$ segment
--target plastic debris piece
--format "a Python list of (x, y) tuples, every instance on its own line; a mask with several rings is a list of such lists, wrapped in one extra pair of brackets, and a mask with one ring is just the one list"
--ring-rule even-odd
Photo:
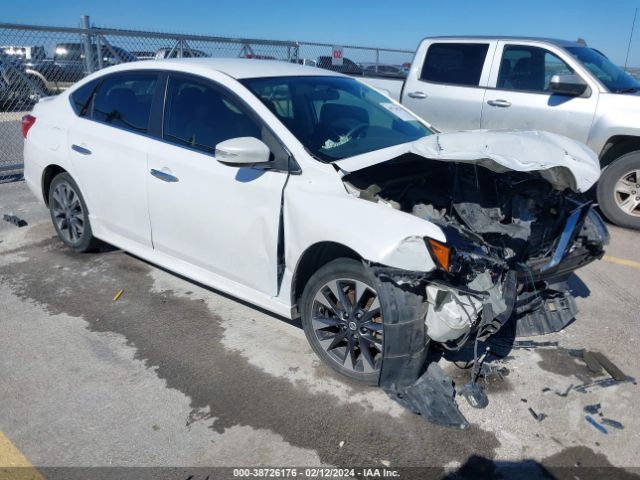
[(608, 434), (608, 430), (602, 425), (597, 422), (594, 418), (589, 415), (585, 416), (585, 418), (586, 422), (588, 422), (598, 430), (602, 433), (606, 435)]
[(595, 404), (587, 405), (582, 409), (587, 413), (593, 415), (597, 414), (601, 409), (601, 405), (602, 404), (599, 403)]
[(581, 393), (586, 393), (591, 390), (598, 388), (604, 388), (621, 384), (622, 383), (635, 383), (635, 379), (632, 377), (628, 377), (622, 381), (615, 380), (614, 378), (607, 378), (588, 383), (582, 384), (575, 387), (574, 390)]
[(113, 302), (117, 301), (120, 298), (124, 291), (124, 289), (120, 289), (113, 298)]
[(585, 350), (583, 349), (569, 349), (568, 351), (569, 355), (570, 355), (577, 358), (583, 358), (585, 353)]
[(528, 409), (534, 419), (539, 422), (543, 421), (547, 416), (546, 414), (542, 413), (536, 413), (530, 406)]
[(542, 389), (542, 392), (545, 393), (550, 391), (552, 390), (548, 387), (546, 387)]
[(345, 443), (344, 441), (340, 441), (339, 443), (339, 447), (341, 448), (343, 447)]
[(392, 384), (388, 387), (384, 387), (385, 392), (394, 400), (413, 412), (421, 415), (427, 420), (440, 425), (465, 429), (469, 427), (469, 423), (459, 410), (454, 398), (455, 392), (452, 380), (448, 377), (437, 363), (431, 362), (423, 375), (407, 387), (398, 387)]
[(620, 430), (624, 429), (624, 425), (620, 422), (612, 419), (606, 418), (601, 418), (600, 420), (601, 424), (603, 424)]
[(556, 341), (537, 342), (535, 341), (526, 340), (524, 341), (517, 341), (513, 342), (512, 348), (533, 349), (537, 348), (552, 347), (558, 347), (559, 343)]
[(391, 464), (389, 460), (380, 460), (381, 463), (386, 467), (390, 467)]
[(566, 397), (574, 386), (575, 385), (571, 384), (569, 386), (564, 392), (554, 391), (555, 394), (561, 397)]
[(3, 216), (3, 220), (13, 224), (14, 225), (20, 228), (21, 227), (28, 225), (26, 221), (20, 218), (13, 214), (4, 214)]
[(521, 402), (526, 403), (529, 401), (525, 398), (521, 398), (521, 400), (520, 398)]
[(481, 386), (475, 382), (468, 382), (459, 392), (459, 394), (462, 395), (473, 408), (480, 409), (486, 408), (489, 402), (488, 397)]

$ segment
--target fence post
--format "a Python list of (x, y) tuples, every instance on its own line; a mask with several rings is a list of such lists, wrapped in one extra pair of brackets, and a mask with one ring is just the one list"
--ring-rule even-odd
[(101, 35), (96, 35), (95, 39), (96, 45), (96, 52), (97, 56), (98, 70), (102, 70), (104, 66), (103, 63), (103, 55), (101, 39)]
[(81, 15), (81, 28), (87, 32), (83, 34), (83, 39), (85, 58), (86, 67), (88, 75), (94, 71), (93, 55), (90, 28), (90, 20), (88, 15)]
[(375, 53), (376, 51), (376, 73), (378, 73), (379, 68), (379, 49), (376, 48)]

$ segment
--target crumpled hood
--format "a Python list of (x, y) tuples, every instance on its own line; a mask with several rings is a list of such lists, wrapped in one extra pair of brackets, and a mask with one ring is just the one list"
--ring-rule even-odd
[(487, 168), (498, 173), (510, 171), (537, 172), (559, 190), (567, 188), (580, 192), (587, 191), (600, 177), (600, 167), (597, 155), (584, 144), (556, 134), (540, 131), (508, 130), (475, 130), (458, 132), (433, 134), (413, 142), (382, 150), (334, 162), (343, 172), (350, 173), (391, 159), (406, 153), (412, 153), (432, 160), (451, 161), (476, 164)]

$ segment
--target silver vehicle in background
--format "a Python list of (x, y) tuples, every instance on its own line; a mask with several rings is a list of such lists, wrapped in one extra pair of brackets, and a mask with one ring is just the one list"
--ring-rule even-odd
[(640, 97), (640, 83), (599, 51), (575, 42), (536, 38), (496, 37), (437, 37), (424, 39), (417, 50), (406, 80), (363, 78), (365, 82), (389, 94), (442, 131), (481, 129), (530, 129), (551, 131), (585, 143), (598, 154), (603, 172), (595, 191), (600, 208), (609, 220), (621, 226), (640, 228)]

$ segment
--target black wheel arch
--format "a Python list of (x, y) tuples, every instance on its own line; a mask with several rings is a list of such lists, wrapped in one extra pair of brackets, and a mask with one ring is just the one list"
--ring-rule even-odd
[(49, 192), (51, 184), (53, 180), (58, 174), (63, 173), (68, 173), (65, 169), (60, 166), (56, 164), (49, 164), (43, 171), (41, 182), (42, 193), (44, 201), (47, 207), (49, 206)]
[(313, 274), (319, 269), (330, 262), (339, 258), (349, 258), (361, 261), (362, 257), (354, 250), (340, 243), (328, 241), (322, 241), (314, 244), (307, 248), (300, 257), (295, 268), (292, 280), (291, 295), (291, 303), (293, 307), (293, 313), (294, 317), (299, 316), (298, 308), (298, 304), (306, 285)]
[(615, 135), (608, 139), (599, 156), (601, 169), (603, 169), (615, 161), (615, 160), (624, 155), (636, 151), (640, 151), (640, 136), (622, 135)]

